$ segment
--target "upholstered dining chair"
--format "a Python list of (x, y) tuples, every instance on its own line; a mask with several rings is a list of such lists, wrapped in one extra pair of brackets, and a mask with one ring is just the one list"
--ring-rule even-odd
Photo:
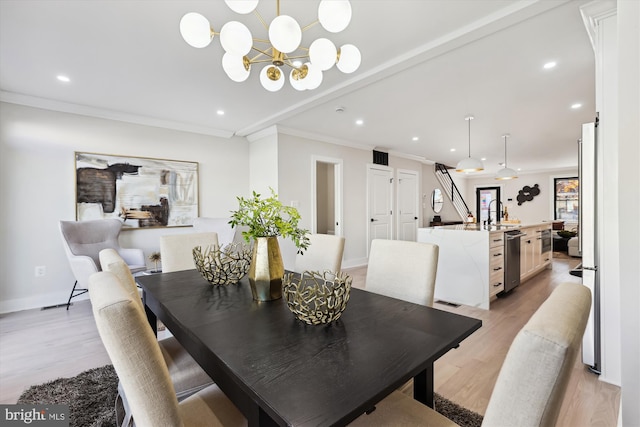
[(310, 245), (307, 250), (302, 254), (297, 254), (295, 262), (295, 271), (299, 273), (306, 271), (317, 271), (321, 273), (327, 270), (334, 272), (340, 272), (344, 249), (345, 238), (340, 236), (320, 234), (309, 234)]
[[(589, 289), (578, 283), (563, 283), (558, 286), (519, 332), (512, 343), (500, 371), (481, 426), (487, 427), (496, 426), (555, 426), (585, 330), (591, 304), (591, 295)], [(388, 425), (419, 426), (455, 426), (456, 424), (402, 392), (396, 391), (379, 403), (370, 415), (362, 415), (351, 425), (355, 426)]]
[(408, 241), (373, 239), (371, 245), (365, 282), (365, 290), (391, 297), (426, 306), (433, 306), (435, 284), (439, 250), (438, 246), (433, 244)]
[(145, 270), (146, 265), (142, 249), (124, 248), (120, 247), (118, 239), (122, 226), (121, 222), (116, 219), (105, 219), (103, 220), (77, 221), (60, 221), (59, 225), (62, 237), (64, 249), (70, 264), (75, 280), (74, 284), (67, 303), (67, 311), (72, 299), (87, 292), (90, 274), (100, 271), (99, 253), (102, 249), (111, 248), (118, 252), (133, 273)]
[(193, 221), (193, 228), (196, 233), (207, 232), (216, 232), (218, 236), (218, 242), (221, 247), (223, 247), (234, 242), (236, 235), (236, 229), (229, 224), (230, 218), (196, 217)]
[[(178, 402), (209, 385), (213, 384), (212, 380), (199, 365), (173, 336), (169, 336), (158, 341), (162, 355), (169, 372), (170, 377), (174, 387)], [(140, 309), (144, 311), (144, 307), (134, 278), (124, 261), (114, 249), (103, 249), (99, 255), (102, 270), (113, 273), (131, 296), (132, 300), (136, 302)], [(119, 392), (124, 414), (120, 414), (118, 405), (117, 415), (119, 419), (130, 419), (130, 407), (126, 396), (120, 386)]]
[(204, 247), (212, 245), (218, 246), (218, 235), (214, 232), (203, 232), (199, 233), (178, 234), (161, 236), (160, 244), (160, 248), (162, 263), (162, 270), (164, 273), (178, 271), (196, 269), (192, 251), (194, 247), (199, 246)]
[(139, 427), (148, 426), (247, 426), (247, 421), (239, 411), (216, 385), (211, 385), (178, 403), (173, 385), (159, 345), (135, 296), (123, 285), (115, 274), (102, 271), (91, 276), (89, 282), (89, 292), (96, 324), (103, 343), (112, 362), (130, 406), (133, 419), (125, 420), (127, 426), (134, 425)]

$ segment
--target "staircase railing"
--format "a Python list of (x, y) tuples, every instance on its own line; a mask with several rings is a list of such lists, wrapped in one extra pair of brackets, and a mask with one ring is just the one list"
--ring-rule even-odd
[(447, 166), (436, 162), (435, 167), (435, 174), (442, 187), (454, 206), (462, 221), (466, 221), (468, 216), (471, 212), (464, 200), (456, 185), (448, 171)]

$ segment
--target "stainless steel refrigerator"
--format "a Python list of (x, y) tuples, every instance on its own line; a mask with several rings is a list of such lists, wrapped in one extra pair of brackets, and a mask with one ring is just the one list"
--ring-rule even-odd
[(601, 367), (600, 310), (600, 287), (598, 267), (599, 262), (598, 251), (598, 241), (597, 212), (599, 195), (597, 189), (598, 180), (597, 145), (598, 123), (597, 118), (595, 123), (582, 124), (582, 137), (579, 141), (579, 228), (579, 247), (582, 260), (582, 283), (592, 291), (592, 307), (582, 344), (582, 361), (594, 372), (600, 375)]

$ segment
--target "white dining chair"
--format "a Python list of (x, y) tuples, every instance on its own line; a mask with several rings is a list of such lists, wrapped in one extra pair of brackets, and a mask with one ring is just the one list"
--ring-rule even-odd
[(131, 410), (129, 419), (124, 420), (123, 426), (151, 427), (162, 426), (227, 426), (247, 426), (247, 421), (242, 414), (215, 384), (209, 386), (178, 402), (173, 384), (159, 345), (136, 298), (127, 287), (122, 284), (116, 275), (110, 272), (99, 272), (91, 276), (89, 282), (89, 291), (95, 320), (102, 341), (112, 362), (128, 401)]
[(199, 246), (203, 249), (208, 246), (218, 246), (218, 235), (214, 232), (203, 232), (201, 233), (194, 233), (165, 235), (161, 236), (160, 247), (163, 273), (178, 271), (188, 270), (196, 268), (192, 252), (194, 247)]
[(297, 253), (295, 263), (295, 271), (299, 273), (306, 271), (316, 271), (321, 273), (327, 270), (336, 273), (341, 271), (341, 267), (345, 241), (344, 237), (332, 235), (320, 234), (309, 234), (310, 245), (302, 254)]
[[(168, 370), (177, 397), (180, 401), (209, 385), (213, 384), (213, 381), (176, 339), (173, 335), (158, 340), (162, 355)], [(140, 294), (140, 290), (137, 286), (134, 278), (124, 261), (114, 249), (103, 249), (99, 255), (102, 270), (113, 273), (121, 283), (124, 289), (128, 291), (134, 301), (139, 305), (140, 309), (144, 311), (144, 306)], [(119, 391), (124, 412), (121, 416), (118, 409), (117, 414), (120, 419), (128, 419), (130, 410), (128, 400), (120, 386)]]
[[(512, 343), (499, 374), (482, 423), (483, 427), (517, 426), (522, 427), (555, 426), (583, 336), (591, 306), (591, 293), (585, 286), (575, 283), (563, 283), (558, 286), (519, 332)], [(354, 427), (367, 426), (456, 426), (457, 424), (402, 392), (396, 391), (382, 400), (369, 415), (363, 415), (350, 425)]]
[(407, 241), (374, 239), (371, 244), (364, 290), (426, 306), (433, 307), (435, 284), (439, 250), (438, 246), (433, 244)]

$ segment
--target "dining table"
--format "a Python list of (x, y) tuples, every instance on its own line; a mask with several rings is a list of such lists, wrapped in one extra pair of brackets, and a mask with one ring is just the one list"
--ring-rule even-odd
[(433, 408), (434, 382), (434, 362), (450, 350), (461, 351), (460, 343), (483, 325), (481, 320), (376, 294), (362, 289), (351, 288), (349, 301), (340, 318), (328, 324), (310, 325), (298, 320), (288, 307), (284, 299), (260, 302), (253, 300), (249, 282), (245, 276), (239, 283), (223, 286), (209, 284), (196, 269), (135, 277), (142, 290), (146, 314), (154, 332), (159, 319), (246, 417), (250, 426), (341, 426), (374, 409), (376, 404), (392, 392), (413, 379), (413, 398)]

